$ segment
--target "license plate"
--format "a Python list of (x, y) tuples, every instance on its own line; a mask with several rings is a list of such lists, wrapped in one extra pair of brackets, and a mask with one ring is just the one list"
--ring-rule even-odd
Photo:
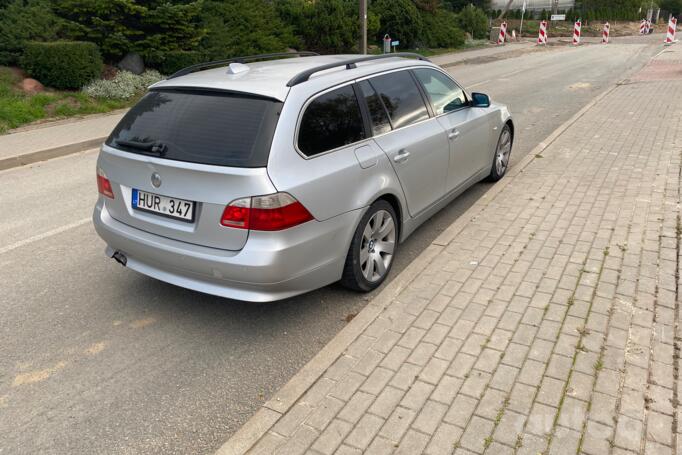
[(179, 220), (189, 222), (194, 222), (194, 202), (155, 194), (136, 189), (132, 189), (132, 206), (134, 209), (149, 212)]

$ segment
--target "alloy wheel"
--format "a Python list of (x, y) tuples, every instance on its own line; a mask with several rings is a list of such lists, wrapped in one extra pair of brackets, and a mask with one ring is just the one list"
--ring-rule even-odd
[(502, 176), (505, 172), (509, 163), (509, 159), (511, 151), (511, 134), (509, 130), (505, 128), (502, 133), (499, 140), (496, 155), (495, 161), (496, 171), (499, 176)]
[(363, 232), (362, 242), (360, 248), (360, 265), (362, 273), (365, 279), (370, 282), (375, 282), (381, 280), (385, 275), (392, 261), (396, 238), (396, 226), (392, 215), (387, 210), (378, 210), (368, 221)]

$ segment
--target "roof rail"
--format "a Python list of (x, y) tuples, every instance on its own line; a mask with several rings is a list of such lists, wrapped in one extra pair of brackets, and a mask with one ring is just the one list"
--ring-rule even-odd
[(215, 67), (224, 66), (231, 63), (244, 63), (248, 61), (295, 57), (316, 56), (320, 54), (313, 52), (302, 51), (304, 52), (293, 52), (275, 53), (236, 57), (229, 59), (206, 62), (192, 65), (182, 69), (172, 74), (168, 79), (174, 78), (189, 74), (198, 71)]
[(360, 56), (343, 61), (336, 62), (318, 66), (301, 72), (296, 75), (287, 83), (287, 86), (291, 87), (307, 81), (315, 73), (345, 65), (348, 70), (356, 68), (358, 63), (389, 58), (401, 57), (402, 58), (414, 58), (425, 61), (431, 61), (420, 54), (414, 53), (400, 52), (402, 53), (396, 53), (376, 55), (369, 56), (365, 55)]

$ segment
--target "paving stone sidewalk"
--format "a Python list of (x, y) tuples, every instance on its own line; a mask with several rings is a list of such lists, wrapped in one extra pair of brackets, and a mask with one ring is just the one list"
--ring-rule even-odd
[(491, 198), (477, 214), (379, 315), (316, 382), (260, 439), (250, 453), (377, 454), (389, 453), (420, 454), (663, 454), (682, 453), (679, 419), (678, 341), (679, 299), (680, 170), (682, 147), (682, 79), (641, 81), (618, 86), (595, 105)]

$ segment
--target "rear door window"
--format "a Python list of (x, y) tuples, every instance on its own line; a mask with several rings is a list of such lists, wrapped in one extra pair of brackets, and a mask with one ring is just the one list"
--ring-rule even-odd
[(254, 96), (208, 91), (159, 90), (148, 93), (124, 117), (106, 141), (107, 145), (129, 152), (157, 156), (168, 159), (195, 163), (235, 167), (263, 167), (267, 165), (271, 143), (282, 102)]
[(363, 121), (359, 105), (352, 86), (348, 85), (323, 94), (314, 99), (307, 107), (301, 119), (298, 136), (298, 146), (300, 151), (307, 156), (312, 156), (350, 144), (366, 138)]
[(379, 96), (371, 85), (366, 79), (358, 84), (367, 105), (369, 111), (373, 135), (378, 135), (386, 132), (391, 131), (391, 124), (385, 108)]
[(442, 73), (438, 71), (430, 69), (417, 69), (413, 71), (422, 84), (429, 97), (435, 112), (438, 115), (456, 110), (466, 106), (467, 102), (463, 89), (448, 77)]
[(370, 82), (379, 94), (388, 113), (392, 122), (393, 128), (399, 128), (429, 118), (428, 111), (418, 87), (413, 78), (407, 71), (399, 71), (371, 78)]

